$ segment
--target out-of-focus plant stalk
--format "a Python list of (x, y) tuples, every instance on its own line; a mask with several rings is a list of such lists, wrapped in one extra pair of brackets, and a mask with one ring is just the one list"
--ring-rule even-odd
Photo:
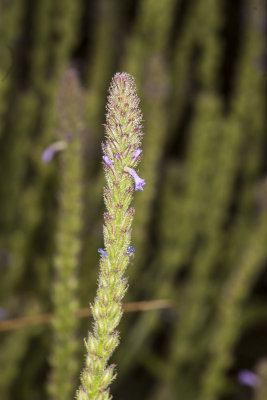
[(12, 85), (12, 80), (15, 70), (16, 57), (15, 50), (17, 41), (22, 29), (22, 21), (24, 9), (22, 0), (8, 2), (0, 1), (0, 13), (1, 17), (0, 30), (0, 137), (1, 139), (5, 126), (4, 122), (9, 103), (8, 98), (8, 92)]
[(214, 325), (214, 330), (212, 338), (210, 342), (209, 350), (211, 357), (208, 367), (203, 376), (202, 388), (199, 395), (199, 400), (215, 400), (221, 395), (224, 387), (224, 381), (223, 377), (225, 372), (232, 364), (232, 351), (241, 329), (240, 323), (242, 319), (240, 316), (244, 303), (263, 267), (267, 256), (266, 244), (267, 228), (267, 215), (265, 210), (260, 216), (254, 231), (251, 236), (250, 241), (246, 248), (238, 266), (233, 270), (221, 293), (217, 311), (217, 321)]
[[(37, 31), (37, 35), (33, 37), (33, 55), (35, 59), (30, 67), (30, 73), (29, 82), (38, 95), (38, 109), (34, 117), (38, 128), (38, 133), (34, 138), (34, 145), (30, 153), (33, 179), (31, 183), (37, 195), (37, 204), (39, 208), (40, 218), (36, 231), (42, 231), (46, 241), (46, 251), (40, 250), (34, 241), (34, 237), (28, 246), (32, 246), (30, 254), (29, 265), (38, 265), (38, 273), (36, 277), (36, 287), (41, 288), (48, 296), (50, 274), (51, 254), (54, 250), (55, 236), (55, 207), (51, 206), (56, 195), (56, 181), (58, 177), (58, 171), (53, 163), (49, 166), (43, 164), (40, 160), (40, 153), (55, 140), (56, 98), (62, 74), (67, 65), (76, 37), (81, 1), (73, 2), (68, 0), (54, 2), (49, 0), (46, 2), (42, 0), (35, 3), (34, 14), (37, 18), (34, 22)], [(49, 212), (44, 216), (42, 210), (45, 206)], [(38, 24), (38, 18), (45, 19)], [(40, 52), (39, 48), (43, 48), (43, 53)]]
[[(11, 398), (10, 388), (12, 388), (12, 385), (17, 374), (21, 375), (21, 363), (27, 352), (29, 347), (28, 345), (31, 339), (36, 338), (40, 333), (43, 327), (26, 327), (22, 330), (19, 330), (14, 332), (10, 332), (6, 337), (1, 337), (1, 349), (0, 366), (1, 370), (0, 381), (0, 395), (1, 399), (10, 400)], [(24, 311), (26, 316), (31, 316), (39, 312), (39, 308), (37, 304), (30, 301), (26, 305)]]
[(253, 400), (265, 400), (267, 397), (267, 359), (263, 358), (258, 364), (256, 370), (256, 372), (258, 376), (259, 381), (257, 385), (255, 386)]
[[(24, 189), (24, 193), (21, 193), (25, 178), (27, 168), (28, 154), (31, 147), (31, 141), (29, 135), (33, 126), (33, 122), (30, 117), (36, 110), (36, 98), (32, 93), (24, 94), (18, 97), (14, 110), (20, 123), (12, 123), (11, 130), (2, 143), (2, 152), (4, 149), (0, 164), (0, 183), (5, 189), (2, 194), (0, 200), (0, 246), (9, 253), (9, 261), (6, 269), (2, 273), (0, 296), (1, 301), (7, 301), (15, 286), (19, 281), (23, 273), (24, 255), (27, 248), (30, 233), (34, 224), (35, 217), (32, 218), (32, 212), (35, 207), (32, 203), (32, 208), (24, 208), (29, 192)], [(18, 222), (19, 213), (23, 214)], [(9, 170), (9, 174), (5, 173)]]
[[(240, 154), (240, 163), (241, 161), (239, 192), (236, 199), (237, 207), (237, 213), (228, 234), (227, 246), (225, 250), (224, 265), (238, 265), (230, 275), (223, 288), (218, 304), (217, 319), (213, 324), (214, 338), (210, 347), (211, 358), (207, 370), (204, 374), (202, 385), (201, 399), (209, 400), (217, 398), (223, 391), (225, 386), (223, 377), (227, 370), (231, 366), (233, 347), (239, 336), (241, 329), (241, 306), (248, 295), (261, 270), (262, 258), (266, 257), (265, 249), (263, 245), (266, 234), (266, 211), (261, 212), (257, 229), (251, 239), (251, 231), (255, 224), (255, 180), (259, 173), (263, 157), (264, 111), (263, 107), (265, 94), (264, 87), (265, 80), (261, 70), (260, 60), (264, 53), (264, 35), (262, 22), (265, 12), (262, 0), (256, 2), (252, 1), (245, 1), (243, 8), (244, 38), (240, 46), (242, 50), (236, 73), (236, 78), (231, 107), (233, 118), (239, 123), (243, 138), (242, 154)], [(240, 262), (240, 256), (244, 251), (244, 243), (251, 241), (251, 251), (249, 246), (247, 258)]]
[[(123, 64), (127, 70), (135, 76), (142, 89), (141, 97), (143, 109), (146, 116), (145, 123), (146, 134), (144, 138), (143, 150), (144, 156), (140, 172), (148, 178), (150, 184), (143, 196), (138, 197), (135, 201), (136, 213), (136, 221), (133, 231), (133, 237), (136, 249), (135, 269), (130, 271), (130, 279), (133, 279), (146, 264), (147, 250), (148, 246), (147, 239), (148, 226), (152, 216), (155, 197), (157, 192), (157, 185), (160, 185), (161, 173), (160, 164), (167, 136), (167, 104), (170, 93), (168, 73), (168, 65), (165, 58), (165, 54), (167, 50), (168, 37), (171, 29), (175, 4), (173, 0), (163, 1), (145, 0), (139, 4), (138, 13), (132, 36), (129, 38), (127, 52)], [(138, 316), (142, 323), (137, 322), (132, 327), (122, 346), (122, 351), (118, 353), (119, 363), (122, 367), (122, 373), (126, 373), (132, 361), (146, 336), (146, 332), (151, 330), (152, 321), (157, 312), (153, 312), (144, 316)], [(138, 340), (136, 334), (138, 330)]]
[[(84, 144), (86, 157), (85, 158), (85, 178), (87, 182), (85, 189), (85, 200), (86, 206), (84, 218), (84, 236), (83, 247), (81, 255), (81, 273), (87, 285), (81, 285), (79, 294), (83, 305), (88, 303), (88, 296), (94, 296), (95, 286), (95, 281), (94, 277), (97, 271), (92, 267), (97, 264), (97, 255), (95, 251), (96, 246), (99, 245), (99, 231), (101, 228), (100, 222), (98, 217), (102, 211), (102, 201), (101, 194), (103, 189), (104, 179), (101, 169), (96, 171), (97, 160), (99, 153), (99, 138), (102, 134), (102, 123), (104, 120), (105, 94), (110, 80), (113, 73), (113, 66), (116, 59), (116, 53), (114, 50), (118, 28), (119, 4), (119, 0), (101, 0), (96, 3), (96, 19), (93, 31), (93, 47), (88, 56), (88, 64), (86, 74), (87, 95), (86, 108), (86, 118), (88, 125), (89, 134)], [(91, 261), (92, 268), (88, 270), (88, 257)]]
[(142, 92), (143, 108), (146, 115), (145, 127), (146, 131), (143, 148), (144, 152), (144, 159), (142, 164), (141, 171), (145, 176), (149, 177), (150, 186), (141, 198), (136, 199), (136, 222), (133, 233), (137, 251), (136, 264), (136, 270), (129, 275), (137, 274), (140, 268), (144, 265), (145, 261), (143, 256), (147, 238), (147, 228), (152, 215), (153, 205), (153, 201), (160, 178), (158, 172), (160, 162), (166, 138), (167, 120), (167, 102), (170, 94), (170, 90), (168, 78), (168, 67), (165, 59), (165, 55), (169, 33), (171, 29), (172, 15), (175, 5), (173, 0), (166, 1), (162, 0), (155, 2), (152, 0), (141, 1), (135, 28), (132, 35), (129, 40), (127, 52), (124, 62), (125, 67), (136, 77), (137, 82), (146, 82), (142, 87)]
[[(239, 205), (238, 216), (233, 227), (233, 233), (236, 231), (234, 242), (238, 243), (236, 247), (237, 254), (244, 239), (244, 227), (249, 225), (254, 218), (254, 212), (253, 208), (254, 196), (252, 188), (253, 183), (257, 177), (263, 162), (264, 135), (265, 111), (264, 105), (265, 93), (265, 76), (262, 72), (261, 61), (265, 53), (265, 36), (263, 24), (263, 19), (267, 17), (263, 0), (246, 0), (243, 8), (244, 38), (240, 46), (242, 50), (236, 71), (236, 77), (231, 104), (231, 108), (233, 113), (239, 121), (242, 130), (244, 135), (244, 142), (242, 154), (242, 168), (241, 172), (242, 176), (241, 182), (243, 187), (239, 192)], [(250, 235), (249, 228), (245, 235)], [(229, 239), (232, 245), (233, 238)]]
[[(54, 261), (55, 269), (54, 296), (54, 308), (55, 318), (53, 322), (54, 336), (54, 343), (51, 356), (52, 369), (50, 387), (52, 398), (59, 400), (72, 399), (74, 392), (74, 379), (77, 372), (77, 342), (75, 335), (78, 322), (76, 316), (79, 304), (78, 303), (77, 280), (78, 256), (81, 246), (80, 236), (82, 225), (82, 190), (81, 186), (82, 178), (82, 135), (84, 131), (84, 98), (75, 70), (68, 70), (64, 75), (60, 89), (57, 103), (58, 123), (58, 136), (65, 145), (60, 155), (60, 173), (61, 171), (59, 214), (56, 241), (56, 253)], [(50, 161), (48, 151), (52, 157), (56, 147), (50, 146), (45, 154), (44, 161)]]
[(88, 121), (92, 130), (93, 139), (96, 140), (97, 136), (100, 132), (99, 123), (103, 118), (102, 114), (105, 102), (104, 96), (112, 69), (114, 61), (114, 53), (115, 33), (118, 11), (118, 0), (100, 0), (97, 5), (97, 20), (95, 27), (93, 47), (90, 59), (88, 63), (87, 79), (88, 83), (88, 92), (87, 115)]
[(127, 289), (127, 279), (123, 277), (134, 248), (130, 246), (131, 238), (131, 228), (134, 211), (130, 206), (132, 200), (133, 186), (134, 180), (135, 190), (142, 190), (146, 180), (139, 177), (134, 169), (140, 159), (142, 133), (141, 129), (142, 115), (139, 108), (139, 100), (137, 96), (133, 78), (126, 73), (117, 73), (112, 80), (107, 108), (106, 141), (103, 145), (105, 173), (107, 185), (104, 191), (104, 198), (106, 207), (104, 231), (104, 241), (105, 249), (98, 249), (101, 255), (99, 280), (97, 294), (92, 309), (94, 321), (94, 333), (90, 333), (85, 343), (87, 348), (86, 367), (83, 371), (81, 377), (82, 384), (77, 393), (77, 400), (106, 400), (111, 398), (109, 394), (109, 386), (115, 378), (114, 365), (107, 366), (108, 360), (119, 343), (119, 334), (116, 328), (122, 316), (122, 299)]
[[(217, 132), (220, 132), (217, 138), (218, 148), (214, 153), (216, 154), (218, 168), (214, 169), (214, 173), (210, 174), (210, 178), (207, 182), (210, 190), (215, 195), (209, 196), (209, 192), (207, 186), (205, 191), (208, 197), (201, 201), (208, 213), (202, 212), (201, 229), (202, 246), (198, 249), (193, 257), (193, 264), (189, 282), (185, 291), (179, 298), (182, 305), (182, 298), (185, 299), (186, 308), (181, 305), (181, 323), (177, 324), (177, 329), (173, 329), (178, 333), (173, 338), (171, 353), (171, 358), (176, 360), (176, 364), (181, 366), (181, 374), (183, 369), (181, 365), (190, 363), (196, 358), (196, 353), (203, 353), (203, 338), (201, 338), (202, 345), (197, 346), (201, 331), (206, 327), (208, 317), (211, 313), (212, 307), (209, 305), (216, 300), (216, 292), (212, 283), (214, 270), (220, 260), (221, 253), (223, 248), (224, 240), (223, 227), (226, 220), (228, 209), (231, 199), (232, 190), (240, 163), (239, 153), (242, 136), (239, 124), (233, 120), (221, 121), (221, 127), (217, 127)], [(212, 165), (208, 169), (212, 172)], [(205, 188), (205, 181), (201, 181)], [(195, 347), (191, 346), (194, 341)], [(191, 222), (191, 226), (196, 225)], [(217, 116), (216, 121), (220, 120)]]

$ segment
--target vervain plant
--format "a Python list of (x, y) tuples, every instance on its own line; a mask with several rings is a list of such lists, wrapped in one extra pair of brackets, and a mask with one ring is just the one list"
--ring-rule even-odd
[(115, 365), (107, 365), (108, 361), (119, 342), (119, 334), (116, 328), (122, 316), (122, 299), (128, 287), (127, 279), (123, 277), (131, 256), (135, 250), (130, 244), (131, 240), (131, 227), (135, 208), (130, 207), (133, 190), (133, 181), (137, 190), (142, 190), (146, 180), (140, 178), (134, 169), (137, 165), (142, 151), (140, 147), (142, 136), (142, 115), (139, 107), (139, 103), (133, 78), (128, 73), (117, 73), (112, 80), (108, 100), (106, 122), (106, 141), (103, 145), (103, 160), (107, 185), (104, 190), (104, 199), (107, 211), (105, 215), (104, 236), (104, 249), (97, 249), (101, 255), (100, 264), (100, 273), (96, 298), (92, 307), (92, 312), (94, 320), (94, 332), (89, 334), (85, 343), (87, 351), (86, 366), (81, 375), (81, 385), (77, 393), (77, 400), (106, 400), (111, 399), (109, 392), (109, 386), (116, 376)]
[(60, 140), (52, 144), (44, 151), (42, 156), (43, 162), (49, 162), (56, 152), (63, 150), (60, 155), (61, 173), (61, 181), (59, 205), (59, 214), (57, 238), (57, 247), (54, 261), (55, 273), (55, 278), (53, 296), (55, 317), (53, 322), (54, 338), (51, 357), (52, 368), (49, 389), (52, 399), (63, 400), (71, 399), (73, 395), (74, 380), (78, 369), (77, 356), (77, 343), (75, 336), (78, 323), (75, 314), (79, 306), (77, 292), (78, 281), (77, 277), (78, 261), (78, 255), (80, 251), (80, 236), (82, 225), (82, 164), (81, 160), (82, 138), (84, 131), (84, 97), (75, 70), (70, 69), (64, 75), (60, 89), (57, 103), (58, 109), (58, 136)]

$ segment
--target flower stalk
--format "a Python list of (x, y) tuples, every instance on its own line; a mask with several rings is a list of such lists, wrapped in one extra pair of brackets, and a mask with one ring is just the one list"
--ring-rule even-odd
[(140, 158), (135, 157), (136, 152), (140, 147), (142, 136), (142, 115), (139, 107), (139, 103), (133, 78), (128, 73), (117, 73), (112, 80), (108, 100), (106, 122), (106, 141), (103, 145), (103, 161), (107, 185), (104, 190), (104, 199), (107, 211), (105, 215), (104, 236), (104, 250), (98, 250), (101, 255), (100, 262), (100, 273), (97, 294), (92, 307), (92, 312), (94, 320), (94, 332), (89, 334), (85, 343), (87, 351), (86, 362), (86, 368), (82, 371), (81, 380), (82, 385), (77, 392), (77, 400), (106, 400), (111, 399), (109, 392), (109, 386), (116, 376), (114, 365), (108, 365), (108, 361), (119, 342), (119, 334), (116, 328), (122, 316), (122, 299), (127, 291), (128, 283), (124, 274), (134, 250), (130, 245), (131, 239), (131, 228), (134, 212), (130, 206), (134, 189), (132, 176), (135, 181), (135, 190), (141, 189), (144, 182), (134, 170)]
[(78, 343), (75, 337), (77, 332), (78, 324), (76, 313), (79, 307), (78, 296), (78, 259), (81, 248), (80, 236), (82, 229), (82, 146), (82, 139), (84, 132), (84, 95), (75, 69), (69, 69), (63, 76), (57, 100), (57, 135), (60, 140), (48, 147), (46, 160), (48, 163), (49, 155), (56, 151), (61, 151), (60, 158), (60, 186), (59, 207), (56, 244), (56, 251), (54, 259), (55, 281), (54, 279), (53, 295), (54, 311), (55, 317), (53, 321), (53, 345), (51, 355), (51, 375), (49, 381), (49, 393), (52, 400), (71, 400), (75, 391), (75, 380), (78, 369), (77, 355)]

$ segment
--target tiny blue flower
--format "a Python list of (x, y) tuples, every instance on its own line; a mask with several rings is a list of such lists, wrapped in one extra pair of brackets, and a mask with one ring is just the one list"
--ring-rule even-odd
[(110, 167), (112, 166), (112, 161), (110, 159), (107, 155), (106, 155), (102, 156), (102, 157), (106, 165)]
[(65, 149), (67, 146), (66, 142), (62, 141), (58, 141), (58, 142), (53, 143), (50, 145), (43, 151), (42, 156), (42, 161), (45, 163), (49, 163), (53, 158), (56, 152), (58, 152)]
[(98, 253), (99, 253), (105, 257), (103, 258), (108, 258), (108, 256), (107, 252), (102, 249), (103, 248), (98, 248)]
[(249, 370), (248, 370), (244, 369), (246, 370), (241, 370), (238, 374), (238, 380), (241, 384), (246, 385), (251, 387), (255, 387), (258, 386), (259, 382), (259, 378), (256, 374)]
[(126, 252), (125, 254), (130, 254), (135, 252), (135, 248), (132, 246), (130, 246)]
[(141, 153), (143, 151), (140, 149), (138, 149), (134, 151), (132, 158), (133, 158), (137, 159)]
[(136, 171), (130, 168), (126, 167), (125, 170), (127, 172), (132, 176), (135, 182), (135, 191), (140, 190), (144, 191), (143, 190), (143, 185), (145, 185), (145, 179), (140, 178), (136, 172)]

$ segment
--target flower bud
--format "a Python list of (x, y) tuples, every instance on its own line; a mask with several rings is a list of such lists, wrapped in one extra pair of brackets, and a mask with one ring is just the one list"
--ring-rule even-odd
[(89, 399), (86, 393), (82, 387), (80, 387), (78, 392), (77, 393), (77, 400), (89, 400)]
[(97, 331), (100, 337), (110, 333), (110, 328), (109, 321), (105, 318), (101, 318), (103, 319), (97, 320), (96, 321), (95, 325), (96, 333)]
[(117, 302), (121, 301), (121, 300), (124, 296), (124, 295), (128, 288), (128, 280), (125, 278), (120, 281), (118, 285), (114, 290), (113, 295), (114, 300)]
[(107, 368), (106, 368), (101, 377), (99, 381), (99, 386), (100, 390), (103, 389), (104, 389), (111, 384), (112, 381), (116, 378), (116, 374), (114, 374), (114, 372), (115, 364), (111, 365)]
[(102, 157), (104, 162), (107, 166), (111, 167), (113, 164), (109, 157), (106, 155), (105, 155)]
[(122, 311), (121, 306), (119, 303), (115, 302), (111, 302), (107, 308), (107, 316), (108, 314), (109, 318), (112, 318), (120, 314), (121, 314)]
[(108, 291), (104, 289), (100, 289), (98, 292), (97, 296), (98, 298), (99, 303), (104, 304), (102, 305), (107, 306), (109, 301), (109, 297), (107, 292)]
[(112, 334), (106, 339), (105, 340), (103, 344), (103, 349), (107, 352), (112, 353), (116, 347), (117, 347), (119, 343), (119, 340), (118, 333), (116, 332)]
[(115, 328), (116, 328), (119, 323), (122, 316), (122, 312), (121, 310), (117, 313), (112, 315), (112, 318), (109, 318), (108, 323), (108, 332), (113, 332)]
[(98, 398), (96, 399), (99, 400), (111, 400), (112, 398), (109, 393), (109, 389), (102, 391)]
[(99, 343), (97, 339), (95, 338), (91, 332), (90, 331), (89, 336), (86, 345), (87, 348), (90, 353), (96, 355), (98, 352), (99, 347)]
[(93, 363), (91, 369), (92, 376), (94, 375), (98, 375), (104, 370), (106, 366), (106, 362), (104, 358), (99, 356), (100, 357), (94, 357), (93, 359)]
[(94, 319), (95, 320), (99, 320), (101, 317), (102, 316), (101, 309), (98, 303), (95, 303), (91, 308)]

